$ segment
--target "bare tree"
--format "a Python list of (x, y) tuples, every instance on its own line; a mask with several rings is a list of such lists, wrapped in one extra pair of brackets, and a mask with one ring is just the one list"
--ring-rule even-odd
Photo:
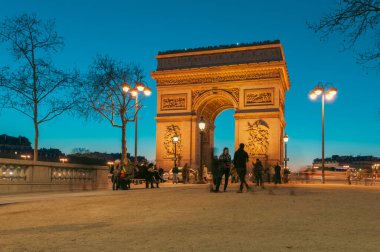
[[(341, 33), (344, 37), (344, 45), (345, 49), (350, 48), (357, 51), (359, 63), (366, 63), (373, 62), (380, 68), (380, 0), (340, 0), (336, 8), (332, 12), (332, 13), (322, 17), (318, 24), (309, 24), (309, 27), (316, 32), (320, 32), (324, 38), (328, 37), (334, 33)], [(363, 44), (365, 45), (365, 49), (356, 50), (357, 47)], [(363, 41), (366, 37), (367, 41)]]
[(86, 117), (94, 114), (107, 121), (114, 127), (120, 128), (122, 134), (121, 141), (122, 155), (121, 159), (123, 164), (125, 164), (127, 159), (126, 130), (127, 123), (135, 120), (137, 111), (142, 107), (141, 103), (136, 105), (135, 100), (130, 94), (123, 91), (122, 84), (125, 83), (129, 83), (142, 82), (144, 77), (142, 69), (138, 66), (130, 64), (129, 65), (106, 56), (97, 56), (90, 67), (88, 75), (83, 84), (83, 89), (82, 94), (83, 100), (81, 112), (85, 113)]
[(57, 117), (74, 106), (76, 102), (75, 88), (74, 84), (77, 77), (77, 72), (71, 73), (60, 70), (54, 67), (52, 62), (51, 55), (61, 49), (63, 45), (63, 38), (59, 36), (55, 30), (55, 23), (52, 21), (43, 22), (34, 15), (25, 14), (12, 18), (6, 18), (2, 23), (0, 27), (0, 42), (4, 43), (9, 45), (9, 51), (15, 59), (15, 63), (12, 67), (8, 66), (2, 68), (0, 75), (1, 99), (3, 107), (13, 109), (23, 114), (33, 120), (35, 133), (34, 146), (34, 160), (38, 160), (39, 125)]

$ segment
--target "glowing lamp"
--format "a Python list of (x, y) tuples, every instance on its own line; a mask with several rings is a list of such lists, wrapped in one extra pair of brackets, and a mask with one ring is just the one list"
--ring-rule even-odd
[(311, 100), (315, 100), (316, 99), (318, 95), (314, 92), (313, 91), (309, 93), (309, 97)]
[(202, 116), (198, 124), (200, 131), (203, 132), (206, 126), (206, 124), (203, 118)]
[(144, 92), (144, 93), (146, 96), (150, 96), (152, 92), (150, 88), (149, 87), (145, 87)]
[(286, 133), (283, 139), (286, 144), (289, 140), (289, 138), (287, 134)]
[(131, 91), (130, 92), (133, 97), (136, 97), (138, 94), (138, 92), (137, 88), (133, 88), (129, 90)]
[(175, 135), (174, 135), (172, 139), (173, 141), (173, 143), (177, 143), (179, 140), (179, 136)]
[(322, 94), (323, 92), (323, 88), (321, 87), (318, 87), (314, 88), (313, 92), (318, 96)]
[(135, 84), (135, 88), (139, 91), (141, 92), (144, 91), (145, 87), (143, 83), (139, 82), (136, 82)]
[(331, 87), (327, 92), (328, 95), (335, 96), (337, 93), (337, 89), (333, 87)]
[(122, 83), (121, 87), (122, 85), (122, 89), (124, 92), (128, 92), (130, 89), (130, 85), (127, 83)]

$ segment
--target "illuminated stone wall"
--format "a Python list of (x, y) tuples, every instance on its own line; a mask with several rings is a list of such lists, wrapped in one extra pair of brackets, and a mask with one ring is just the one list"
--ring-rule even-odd
[(281, 44), (275, 43), (264, 45), (235, 47), (230, 49), (208, 50), (162, 54), (157, 56), (158, 64), (157, 71), (150, 73), (157, 83), (157, 106), (156, 159), (157, 165), (167, 170), (174, 166), (173, 144), (171, 139), (174, 134), (180, 135), (180, 142), (177, 146), (179, 157), (179, 165), (183, 167), (185, 163), (198, 170), (200, 158), (200, 135), (198, 127), (198, 122), (202, 116), (206, 121), (207, 126), (204, 136), (203, 155), (206, 165), (210, 168), (212, 150), (214, 146), (214, 123), (217, 116), (226, 109), (235, 109), (235, 150), (240, 143), (244, 143), (252, 161), (256, 158), (261, 158), (267, 166), (283, 160), (283, 142), (282, 138), (285, 126), (284, 113), (285, 93), (290, 87), (286, 65)]

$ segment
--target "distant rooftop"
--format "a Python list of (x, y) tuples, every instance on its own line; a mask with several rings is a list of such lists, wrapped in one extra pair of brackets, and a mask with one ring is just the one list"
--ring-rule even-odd
[(256, 42), (248, 43), (238, 43), (227, 45), (210, 46), (204, 47), (193, 48), (181, 49), (162, 51), (158, 52), (158, 55), (172, 54), (177, 53), (191, 52), (202, 51), (212, 50), (223, 49), (235, 48), (253, 46), (265, 45), (276, 44), (280, 44), (280, 40), (269, 40), (265, 41)]

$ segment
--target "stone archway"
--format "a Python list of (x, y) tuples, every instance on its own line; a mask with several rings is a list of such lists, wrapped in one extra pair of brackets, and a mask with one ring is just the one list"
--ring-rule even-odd
[(278, 40), (273, 42), (238, 45), (216, 48), (204, 48), (163, 52), (156, 57), (158, 61), (157, 71), (150, 73), (157, 82), (157, 88), (158, 102), (156, 122), (156, 160), (157, 164), (167, 170), (173, 166), (174, 155), (170, 146), (172, 135), (177, 134), (181, 140), (178, 144), (179, 163), (182, 167), (185, 163), (198, 170), (200, 151), (200, 141), (198, 125), (199, 120), (203, 116), (207, 123), (203, 152), (205, 163), (210, 167), (214, 136), (214, 123), (217, 116), (226, 109), (234, 109), (235, 131), (235, 149), (242, 142), (246, 144), (251, 159), (258, 158), (262, 159), (267, 166), (283, 160), (283, 134), (285, 125), (284, 114), (285, 93), (290, 86), (282, 47)]

